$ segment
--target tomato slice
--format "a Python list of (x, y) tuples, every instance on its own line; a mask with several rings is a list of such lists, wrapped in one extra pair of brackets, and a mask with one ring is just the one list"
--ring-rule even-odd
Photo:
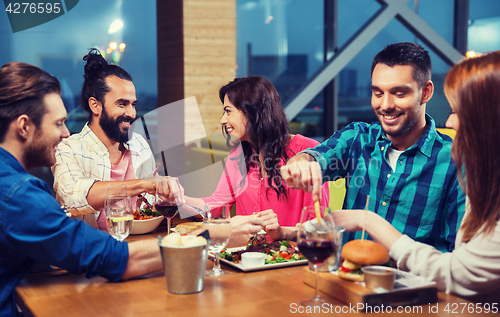
[(344, 272), (348, 273), (352, 271), (353, 270), (351, 270), (347, 268), (342, 265), (341, 266), (341, 270)]
[(287, 260), (291, 258), (292, 258), (293, 255), (289, 254), (286, 252), (280, 252), (280, 256), (284, 259)]

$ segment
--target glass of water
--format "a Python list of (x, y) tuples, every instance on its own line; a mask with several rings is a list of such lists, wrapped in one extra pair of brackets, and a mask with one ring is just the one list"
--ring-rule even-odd
[(127, 195), (119, 194), (114, 195), (107, 195), (105, 202), (106, 223), (108, 231), (116, 240), (121, 241), (128, 237), (131, 228), (133, 223), (133, 212), (131, 204), (131, 197)]
[(206, 272), (205, 276), (219, 276), (225, 274), (230, 274), (226, 271), (223, 271), (220, 267), (219, 254), (222, 249), (224, 249), (229, 241), (231, 233), (230, 214), (230, 205), (223, 203), (207, 203), (205, 206), (205, 217), (203, 221), (203, 230), (208, 230), (210, 235), (210, 241), (208, 247), (209, 252), (212, 252), (214, 256), (214, 265), (212, 270)]

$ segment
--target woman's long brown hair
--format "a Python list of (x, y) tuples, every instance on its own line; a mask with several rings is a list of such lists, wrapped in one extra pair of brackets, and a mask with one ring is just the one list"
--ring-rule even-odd
[(445, 94), (452, 108), (457, 114), (459, 121), (458, 131), (453, 143), (452, 154), (458, 169), (459, 179), (469, 199), (471, 209), (464, 221), (461, 228), (463, 232), (463, 241), (467, 242), (477, 233), (483, 231), (487, 235), (491, 233), (495, 227), (500, 215), (500, 73), (500, 50), (477, 57), (467, 59), (454, 66), (449, 72), (444, 83)]
[[(287, 118), (282, 107), (279, 95), (272, 83), (263, 77), (255, 76), (237, 78), (221, 88), (219, 92), (219, 96), (222, 104), (226, 95), (231, 103), (248, 118), (246, 130), (249, 141), (241, 142), (245, 158), (246, 171), (253, 166), (258, 166), (260, 170), (265, 169), (269, 185), (267, 192), (271, 189), (275, 191), (279, 199), (287, 199), (288, 191), (280, 171), (280, 166), (289, 160), (289, 156), (287, 152), (290, 135)], [(230, 140), (223, 126), (223, 131), (230, 147)], [(263, 165), (258, 159), (261, 154)]]

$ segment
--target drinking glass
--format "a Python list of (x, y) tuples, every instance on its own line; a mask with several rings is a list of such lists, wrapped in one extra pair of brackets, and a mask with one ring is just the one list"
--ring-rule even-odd
[(222, 249), (224, 249), (229, 241), (231, 233), (230, 214), (230, 205), (223, 203), (207, 203), (205, 206), (205, 216), (203, 221), (202, 230), (209, 230), (210, 239), (208, 247), (208, 250), (214, 254), (214, 265), (212, 270), (206, 272), (205, 276), (218, 276), (230, 273), (226, 271), (223, 271), (220, 267), (219, 254)]
[(126, 185), (120, 185), (116, 183), (111, 182), (109, 183), (111, 184), (106, 186), (106, 197), (110, 196), (111, 195), (121, 195), (130, 196), (131, 204), (131, 208), (133, 213), (139, 209), (140, 209), (138, 203), (138, 199), (136, 195), (130, 195), (130, 194)]
[(177, 214), (179, 209), (182, 208), (184, 199), (183, 198), (182, 188), (181, 187), (178, 178), (174, 177), (166, 176), (164, 177), (158, 177), (156, 184), (156, 191), (154, 207), (159, 213), (167, 219), (167, 236), (170, 232), (171, 220)]
[(314, 206), (307, 206), (302, 209), (297, 240), (299, 250), (308, 260), (314, 266), (315, 272), (315, 295), (312, 299), (301, 301), (302, 306), (321, 306), (325, 301), (321, 299), (319, 294), (318, 273), (318, 267), (328, 258), (333, 254), (338, 247), (338, 236), (337, 231), (344, 228), (335, 225), (330, 209), (321, 205), (318, 209)]
[(115, 195), (108, 195), (105, 200), (106, 225), (109, 233), (113, 236), (116, 240), (121, 241), (128, 237), (131, 228), (133, 224), (133, 211), (131, 205), (131, 197), (127, 195), (121, 194)]

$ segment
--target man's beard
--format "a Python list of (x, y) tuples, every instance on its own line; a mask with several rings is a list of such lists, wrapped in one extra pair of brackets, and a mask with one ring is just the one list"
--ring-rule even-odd
[(103, 106), (102, 114), (100, 118), (99, 123), (101, 127), (108, 137), (115, 142), (124, 143), (128, 142), (129, 138), (128, 129), (124, 132), (121, 131), (119, 125), (122, 122), (130, 122), (134, 121), (130, 118), (125, 116), (120, 116), (115, 120), (107, 115), (107, 112)]
[[(392, 136), (393, 137), (399, 137), (405, 134), (412, 129), (417, 123), (420, 117), (420, 112), (421, 114), (422, 109), (419, 109), (414, 112), (410, 110), (408, 110), (403, 114), (407, 114), (401, 125), (399, 129), (392, 131), (389, 129), (384, 129), (384, 132), (388, 135)], [(417, 104), (421, 104), (422, 97), (421, 96)], [(382, 123), (383, 118), (378, 120), (381, 121), (381, 126), (384, 127)], [(389, 115), (392, 113), (384, 113)], [(382, 113), (379, 114), (382, 115)]]
[(38, 167), (49, 167), (55, 164), (56, 162), (54, 151), (53, 144), (48, 145), (45, 139), (44, 139), (42, 134), (37, 131), (35, 135), (35, 139), (40, 141), (29, 145), (27, 149), (24, 154), (24, 163), (27, 170)]

